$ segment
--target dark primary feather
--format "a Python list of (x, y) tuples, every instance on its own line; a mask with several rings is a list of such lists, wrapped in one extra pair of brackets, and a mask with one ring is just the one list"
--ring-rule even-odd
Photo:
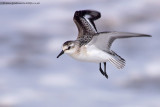
[(81, 11), (76, 11), (73, 18), (74, 21), (77, 26), (79, 32), (78, 37), (79, 38), (77, 39), (82, 38), (87, 35), (92, 36), (96, 33), (97, 33), (97, 31), (96, 27), (94, 23), (94, 19), (95, 20), (101, 17), (101, 16), (100, 12), (92, 10), (79, 10)]

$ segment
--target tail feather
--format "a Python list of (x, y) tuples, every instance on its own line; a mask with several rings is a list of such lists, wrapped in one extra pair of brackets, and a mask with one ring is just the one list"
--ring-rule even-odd
[(111, 63), (119, 69), (120, 69), (124, 68), (125, 64), (125, 60), (114, 52), (115, 51), (111, 51), (110, 54), (111, 54), (111, 58), (109, 60)]

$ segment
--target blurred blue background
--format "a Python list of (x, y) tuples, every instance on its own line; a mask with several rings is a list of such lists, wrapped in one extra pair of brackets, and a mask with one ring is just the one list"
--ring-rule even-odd
[[(32, 0), (32, 2), (40, 2), (40, 4), (0, 5), (0, 107), (108, 107), (160, 107), (160, 40), (160, 0), (56, 0), (52, 1), (50, 0), (40, 1)], [(136, 38), (116, 40), (111, 48), (126, 60), (126, 65), (124, 69), (119, 70), (109, 63), (107, 63), (107, 72), (109, 76), (108, 81), (99, 71), (98, 64), (94, 63), (79, 62), (66, 55), (64, 55), (58, 59), (56, 57), (61, 50), (62, 43), (68, 40), (74, 40), (77, 36), (78, 31), (72, 19), (75, 11), (84, 9), (93, 9), (101, 12), (102, 17), (95, 22), (97, 26), (98, 31), (120, 31), (142, 33), (152, 35), (152, 38)]]

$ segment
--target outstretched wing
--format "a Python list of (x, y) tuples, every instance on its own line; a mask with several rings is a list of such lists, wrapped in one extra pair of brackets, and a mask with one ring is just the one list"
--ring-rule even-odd
[(101, 17), (101, 16), (100, 12), (92, 10), (79, 10), (81, 11), (76, 11), (74, 15), (74, 18), (73, 19), (75, 23), (77, 26), (79, 33), (77, 39), (81, 38), (85, 38), (83, 36), (87, 35), (91, 35), (92, 37), (96, 32), (97, 34), (97, 30), (96, 27), (94, 23), (94, 19), (95, 20)]
[(112, 44), (115, 39), (123, 38), (138, 37), (151, 37), (150, 35), (142, 34), (135, 33), (121, 32), (102, 32), (100, 33), (96, 36), (92, 37), (94, 38), (88, 43), (91, 45), (93, 45), (102, 50), (109, 51), (110, 51), (110, 48)]

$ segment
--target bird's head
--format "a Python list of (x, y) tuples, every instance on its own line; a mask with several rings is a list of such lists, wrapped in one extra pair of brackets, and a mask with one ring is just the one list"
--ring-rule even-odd
[(70, 55), (71, 55), (76, 52), (77, 48), (75, 44), (76, 44), (75, 41), (67, 41), (63, 44), (62, 49), (62, 51), (60, 53), (57, 57), (58, 59), (62, 54), (66, 53)]

